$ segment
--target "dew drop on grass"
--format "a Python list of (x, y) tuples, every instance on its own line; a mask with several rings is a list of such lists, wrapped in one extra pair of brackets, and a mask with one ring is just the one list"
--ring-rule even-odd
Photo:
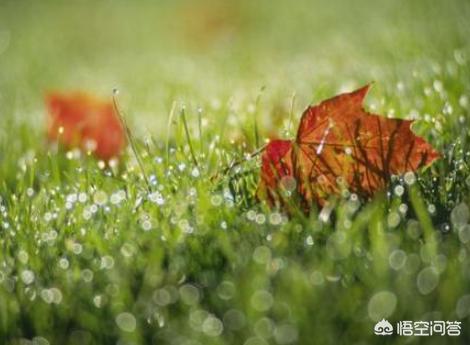
[(28, 262), (29, 258), (29, 257), (26, 251), (22, 250), (20, 250), (17, 255), (18, 259), (21, 263), (26, 264)]
[(274, 212), (270, 214), (269, 219), (270, 224), (274, 225), (278, 225), (282, 222), (282, 218), (281, 214), (277, 212)]
[(28, 285), (34, 282), (35, 277), (34, 272), (33, 272), (29, 270), (24, 270), (21, 274), (21, 278), (24, 284)]
[(121, 248), (121, 254), (125, 257), (130, 257), (134, 255), (136, 251), (136, 249), (133, 244), (128, 243), (124, 243)]
[(65, 258), (61, 258), (59, 261), (59, 267), (65, 270), (69, 268), (69, 261)]
[(250, 300), (251, 304), (252, 307), (256, 310), (262, 312), (264, 312), (268, 310), (272, 307), (273, 303), (274, 302), (273, 297), (268, 291), (264, 290), (257, 290), (252, 296)]
[(458, 301), (456, 307), (456, 312), (457, 316), (461, 319), (463, 319), (469, 316), (470, 314), (470, 295), (463, 295)]
[(46, 304), (51, 304), (53, 300), (52, 291), (51, 293), (50, 289), (44, 289), (40, 291), (40, 296)]
[(189, 323), (192, 329), (196, 331), (200, 331), (202, 326), (202, 324), (209, 314), (204, 310), (198, 309), (194, 310), (192, 310), (189, 315)]
[(181, 299), (185, 304), (190, 305), (196, 305), (199, 301), (200, 297), (200, 293), (198, 288), (193, 285), (189, 284), (185, 284), (179, 288), (179, 292)]
[(407, 224), (406, 227), (406, 232), (410, 238), (415, 239), (415, 240), (419, 238), (420, 235), (421, 237), (421, 227), (418, 221), (413, 219), (410, 219)]
[(305, 244), (309, 246), (312, 246), (314, 243), (313, 237), (310, 235), (309, 234), (305, 240)]
[(434, 290), (437, 286), (439, 282), (439, 276), (435, 268), (431, 267), (427, 267), (420, 271), (420, 272), (417, 277), (417, 286), (420, 293), (424, 295), (428, 294)]
[(397, 303), (397, 299), (396, 295), (392, 292), (385, 290), (376, 293), (369, 301), (368, 306), (368, 312), (369, 318), (373, 321), (378, 321), (382, 319), (382, 318), (386, 318), (390, 316), (395, 310)]
[(389, 264), (391, 268), (395, 270), (399, 270), (405, 266), (406, 261), (407, 257), (406, 253), (402, 250), (397, 249), (392, 252), (389, 257)]
[(404, 187), (401, 185), (397, 185), (394, 189), (394, 194), (397, 196), (401, 197), (404, 193)]
[(226, 280), (219, 284), (217, 288), (217, 294), (220, 299), (224, 300), (228, 300), (232, 299), (235, 295), (236, 289), (234, 283), (231, 282)]
[(197, 178), (200, 176), (200, 173), (198, 168), (196, 167), (192, 169), (191, 173), (192, 177)]
[(153, 294), (153, 301), (158, 305), (163, 307), (171, 303), (171, 296), (168, 290), (164, 288), (163, 288), (156, 290)]
[(297, 183), (295, 179), (291, 176), (283, 176), (280, 181), (280, 187), (289, 192), (293, 192), (296, 188), (297, 187)]
[(431, 215), (435, 214), (436, 210), (436, 209), (435, 205), (431, 204), (429, 205), (428, 206), (428, 211)]
[(469, 242), (470, 240), (470, 225), (468, 224), (466, 224), (466, 225), (460, 228), (458, 234), (459, 240), (463, 243), (465, 244)]
[(207, 335), (212, 337), (216, 337), (220, 335), (223, 331), (223, 323), (216, 317), (212, 315), (209, 315), (204, 321), (202, 325), (202, 331)]
[(467, 96), (465, 95), (461, 95), (459, 99), (459, 105), (463, 108), (467, 108), (469, 104), (469, 101)]
[(102, 306), (103, 302), (103, 297), (100, 295), (96, 295), (95, 297), (94, 295), (93, 301), (94, 305), (98, 308), (100, 308)]
[(289, 324), (282, 324), (278, 326), (275, 329), (273, 334), (275, 339), (278, 344), (289, 344), (296, 343), (298, 339), (298, 332), (297, 328), (293, 325)]
[(112, 269), (114, 266), (114, 259), (112, 256), (106, 255), (101, 258), (100, 268), (103, 269)]
[(265, 223), (266, 221), (266, 216), (264, 214), (260, 213), (258, 214), (257, 214), (255, 219), (256, 223), (260, 224), (260, 225)]
[(221, 205), (223, 201), (223, 200), (222, 196), (217, 194), (218, 195), (213, 195), (211, 198), (211, 204), (216, 207)]
[(266, 339), (271, 337), (274, 329), (274, 324), (272, 320), (267, 317), (263, 317), (257, 321), (254, 326), (254, 330), (255, 334), (261, 337)]
[(81, 203), (85, 203), (87, 201), (88, 197), (86, 193), (82, 192), (80, 193), (79, 193), (78, 197), (78, 201)]
[(256, 218), (256, 211), (252, 210), (249, 210), (246, 214), (247, 219), (251, 221), (254, 221)]
[(52, 214), (50, 212), (46, 212), (44, 215), (44, 220), (47, 222), (51, 221), (52, 217)]
[(149, 194), (148, 197), (151, 202), (153, 202), (158, 205), (162, 205), (165, 203), (165, 199), (164, 199), (162, 194), (160, 192), (156, 191)]
[(81, 273), (81, 277), (83, 280), (84, 281), (88, 283), (92, 281), (94, 276), (93, 271), (92, 271), (89, 269), (83, 269)]
[(442, 91), (444, 90), (442, 81), (439, 80), (435, 80), (433, 83), (433, 87), (436, 92), (440, 93), (444, 92)]
[(54, 287), (49, 290), (51, 294), (52, 298), (52, 303), (56, 304), (60, 304), (62, 300), (63, 296), (61, 291), (57, 288)]
[(71, 248), (72, 252), (77, 255), (80, 255), (82, 253), (83, 247), (80, 243), (74, 242), (73, 244), (72, 242)]
[(454, 208), (451, 213), (451, 221), (453, 226), (457, 229), (458, 229), (467, 224), (470, 218), (470, 211), (468, 206), (463, 202), (461, 202), (461, 203), (454, 207)]
[(246, 323), (246, 319), (244, 314), (240, 311), (236, 309), (231, 309), (226, 312), (225, 313), (223, 317), (223, 322), (225, 326), (229, 329), (234, 331), (242, 329), (245, 325)]
[(407, 185), (413, 185), (416, 181), (416, 177), (414, 173), (412, 172), (406, 172), (404, 175), (404, 180)]
[(99, 190), (94, 193), (93, 199), (94, 203), (100, 206), (101, 206), (105, 205), (108, 201), (108, 196), (106, 193), (106, 192)]
[(399, 205), (399, 211), (402, 215), (406, 215), (406, 214), (408, 210), (408, 205), (404, 203), (403, 203)]
[(271, 251), (268, 247), (264, 246), (259, 246), (254, 250), (253, 255), (253, 259), (256, 263), (261, 264), (267, 264), (271, 259)]
[(136, 319), (133, 314), (132, 314), (128, 312), (122, 312), (116, 316), (115, 322), (120, 329), (125, 332), (134, 332), (137, 324)]
[(333, 208), (326, 204), (322, 209), (319, 214), (319, 218), (322, 222), (326, 223), (329, 221), (331, 213), (333, 209)]
[(148, 220), (144, 220), (141, 225), (143, 230), (146, 231), (147, 231), (151, 230), (152, 226), (151, 222)]
[(113, 193), (110, 198), (110, 200), (111, 204), (116, 205), (120, 204), (125, 198), (125, 192), (123, 191), (120, 191)]
[(447, 256), (446, 256), (443, 254), (439, 254), (432, 259), (431, 262), (432, 267), (435, 269), (438, 274), (442, 273), (445, 271), (447, 264)]
[(400, 224), (401, 219), (400, 215), (396, 212), (391, 212), (387, 217), (387, 223), (390, 228), (394, 228)]

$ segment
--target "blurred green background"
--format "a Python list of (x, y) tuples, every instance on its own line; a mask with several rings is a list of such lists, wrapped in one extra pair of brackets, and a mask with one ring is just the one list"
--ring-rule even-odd
[(296, 111), (300, 112), (305, 105), (318, 100), (325, 88), (331, 93), (375, 81), (379, 90), (410, 79), (412, 72), (424, 67), (446, 69), (447, 65), (439, 65), (468, 47), (470, 6), (468, 1), (449, 0), (383, 1), (255, 1), (67, 1), (4, 1), (0, 2), (0, 89), (2, 117), (27, 117), (39, 122), (40, 114), (30, 115), (42, 108), (42, 95), (50, 89), (86, 89), (108, 96), (113, 88), (118, 88), (125, 107), (131, 109), (137, 122), (155, 121), (153, 126), (146, 126), (153, 132), (164, 126), (171, 102), (176, 99), (191, 104), (239, 102), (255, 100), (261, 88), (265, 86), (263, 112), (268, 113), (279, 103), (287, 102), (294, 92), (298, 99)]

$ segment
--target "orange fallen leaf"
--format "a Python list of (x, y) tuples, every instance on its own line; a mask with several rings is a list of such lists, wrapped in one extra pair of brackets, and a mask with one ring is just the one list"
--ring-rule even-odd
[(392, 176), (414, 171), (433, 162), (440, 155), (430, 145), (411, 131), (412, 121), (387, 118), (366, 112), (361, 105), (370, 85), (368, 85), (353, 92), (342, 94), (307, 108), (302, 116), (296, 138), (292, 141), (274, 140), (267, 145), (262, 157), (261, 175), (257, 193), (259, 198), (268, 201), (271, 205), (284, 203), (287, 194), (294, 192), (301, 197), (304, 208), (309, 208), (314, 202), (322, 206), (330, 196), (340, 194), (342, 190), (347, 189), (363, 198), (370, 198), (376, 192), (386, 187)]
[(99, 99), (92, 95), (82, 92), (76, 92), (67, 94), (57, 93), (51, 93), (46, 98), (46, 103), (48, 110), (48, 140), (57, 141), (68, 148), (79, 147), (87, 151), (93, 151), (96, 156), (101, 159), (108, 160), (119, 155), (126, 145), (125, 131), (119, 118), (114, 109), (112, 102)]

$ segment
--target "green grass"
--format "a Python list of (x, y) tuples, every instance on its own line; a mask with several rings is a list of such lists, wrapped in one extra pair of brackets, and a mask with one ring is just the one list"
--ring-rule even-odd
[[(39, 2), (0, 1), (0, 344), (245, 344), (465, 344), (470, 342), (470, 133), (469, 129), (470, 67), (470, 4), (466, 1), (311, 1), (208, 2), (140, 2), (108, 1)], [(372, 81), (376, 82), (366, 101), (368, 110), (387, 115), (418, 119), (414, 129), (444, 154), (441, 160), (420, 174), (412, 185), (398, 177), (391, 188), (367, 203), (348, 197), (338, 201), (327, 218), (325, 209), (289, 217), (258, 202), (255, 197), (259, 163), (255, 157), (222, 175), (228, 164), (256, 150), (269, 136), (293, 137), (302, 110), (309, 104)], [(116, 168), (103, 167), (95, 159), (45, 143), (43, 95), (50, 90), (85, 89), (111, 99), (113, 87), (121, 90), (118, 98), (136, 141), (137, 151), (150, 182), (150, 192), (132, 150), (125, 152)], [(446, 320), (463, 322), (461, 337), (377, 337), (372, 326), (382, 317), (392, 321)]]

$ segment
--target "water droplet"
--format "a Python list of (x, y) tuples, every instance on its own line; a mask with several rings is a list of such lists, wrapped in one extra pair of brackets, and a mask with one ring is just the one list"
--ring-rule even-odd
[(185, 284), (179, 288), (179, 292), (181, 297), (181, 299), (185, 304), (190, 305), (196, 305), (198, 302), (200, 298), (200, 293), (198, 288), (193, 285), (189, 284)]
[(293, 325), (289, 324), (280, 324), (282, 325), (276, 327), (274, 331), (274, 337), (277, 343), (280, 344), (289, 344), (297, 342), (298, 338), (298, 332), (297, 328)]
[(230, 281), (223, 281), (217, 288), (217, 294), (220, 299), (224, 300), (228, 300), (232, 299), (235, 295), (236, 289), (234, 284)]
[(465, 318), (470, 315), (470, 295), (463, 295), (458, 301), (456, 307), (456, 312), (457, 316), (461, 319)]
[(392, 212), (388, 215), (387, 219), (387, 223), (390, 228), (394, 228), (400, 224), (401, 219), (400, 215), (396, 212)]
[(432, 267), (427, 267), (420, 271), (420, 272), (417, 277), (417, 286), (420, 293), (424, 295), (428, 294), (434, 290), (437, 286), (439, 282), (439, 276), (436, 270)]
[(404, 175), (404, 180), (407, 185), (413, 185), (416, 181), (416, 177), (414, 173), (412, 172), (406, 172)]
[(216, 317), (212, 315), (209, 315), (204, 321), (202, 325), (202, 331), (207, 335), (212, 337), (216, 337), (220, 335), (222, 333), (223, 329), (223, 323)]
[(155, 291), (153, 295), (153, 299), (156, 304), (160, 306), (165, 306), (171, 303), (171, 296), (168, 290), (164, 288), (163, 288)]
[(256, 322), (254, 326), (254, 331), (259, 337), (264, 338), (266, 339), (271, 337), (274, 329), (274, 324), (272, 320), (266, 317), (263, 317)]
[(397, 303), (397, 299), (396, 295), (392, 292), (385, 290), (377, 293), (369, 300), (368, 307), (368, 314), (371, 320), (376, 321), (389, 317), (394, 311), (396, 307)]
[(125, 312), (118, 314), (115, 319), (116, 323), (121, 330), (127, 332), (134, 332), (136, 328), (137, 323), (135, 318), (134, 315), (128, 312)]
[(467, 224), (459, 229), (459, 231), (458, 235), (461, 242), (464, 243), (464, 244), (469, 242), (470, 240), (470, 225)]
[(149, 231), (152, 227), (152, 225), (150, 221), (148, 220), (144, 220), (146, 221), (143, 221), (141, 225), (143, 230), (145, 231)]
[(271, 294), (268, 291), (264, 290), (257, 290), (252, 296), (250, 301), (253, 308), (259, 311), (263, 312), (268, 310), (272, 307), (273, 303), (273, 298)]
[(224, 326), (225, 324), (228, 329), (234, 330), (238, 330), (244, 327), (246, 322), (246, 318), (242, 312), (236, 309), (229, 309), (224, 315), (223, 320)]
[(281, 214), (277, 212), (270, 213), (269, 220), (272, 225), (278, 225), (282, 222), (282, 218)]
[(406, 253), (402, 250), (397, 249), (392, 252), (389, 257), (389, 264), (391, 268), (395, 270), (399, 270), (404, 267), (407, 257)]
[(192, 177), (197, 178), (200, 176), (200, 172), (198, 168), (196, 167), (192, 169), (191, 173)]
[(100, 268), (103, 269), (112, 269), (114, 266), (114, 258), (111, 256), (107, 255), (102, 257), (101, 260)]
[(286, 175), (288, 176), (283, 176), (280, 181), (280, 187), (284, 189), (285, 191), (292, 192), (296, 189), (297, 185), (297, 183), (294, 177), (290, 176)]
[(29, 270), (24, 270), (21, 274), (21, 278), (24, 284), (28, 285), (32, 283), (34, 283), (33, 282), (35, 278), (34, 272), (33, 272)]
[(107, 203), (108, 199), (108, 195), (103, 191), (100, 190), (100, 191), (95, 192), (93, 198), (94, 203), (100, 206), (101, 206)]
[(404, 187), (401, 185), (397, 185), (394, 189), (394, 191), (395, 195), (399, 196), (399, 197), (403, 195), (404, 193)]
[(268, 247), (264, 246), (260, 246), (256, 248), (253, 253), (253, 260), (259, 264), (264, 264), (268, 263), (271, 259), (271, 251)]
[(468, 206), (463, 202), (461, 202), (461, 203), (454, 207), (454, 208), (451, 213), (451, 221), (454, 227), (458, 229), (459, 228), (467, 224), (470, 218), (470, 211)]

